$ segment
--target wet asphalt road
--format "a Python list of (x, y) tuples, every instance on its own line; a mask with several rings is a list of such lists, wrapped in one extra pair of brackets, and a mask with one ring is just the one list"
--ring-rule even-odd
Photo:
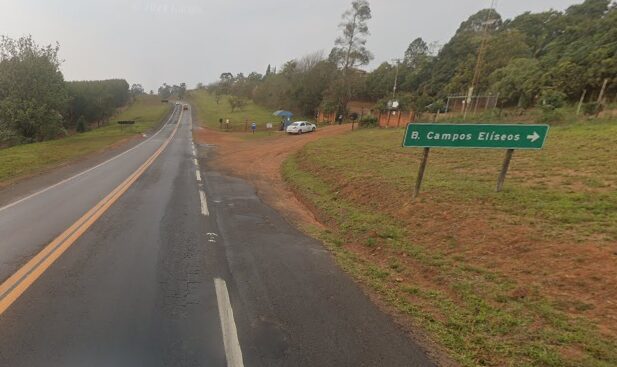
[[(165, 150), (140, 178), (28, 289), (0, 317), (0, 366), (426, 366), (431, 365), (423, 351), (364, 295), (360, 289), (338, 268), (322, 245), (293, 228), (279, 214), (259, 200), (249, 183), (209, 169), (208, 158), (216, 147), (197, 147), (198, 161), (193, 160), (190, 113), (183, 113), (177, 131)], [(0, 280), (4, 280), (134, 171), (174, 132), (177, 112), (155, 137), (121, 157), (73, 180), (5, 209), (0, 209)]]

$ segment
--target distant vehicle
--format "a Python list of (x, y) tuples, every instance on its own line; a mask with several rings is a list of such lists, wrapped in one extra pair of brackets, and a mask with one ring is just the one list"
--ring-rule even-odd
[(183, 110), (188, 110), (188, 108), (189, 110), (188, 105), (184, 105), (183, 108)]
[(316, 125), (312, 123), (305, 121), (298, 121), (291, 124), (287, 127), (286, 132), (289, 134), (301, 134), (307, 132), (312, 132), (316, 130)]

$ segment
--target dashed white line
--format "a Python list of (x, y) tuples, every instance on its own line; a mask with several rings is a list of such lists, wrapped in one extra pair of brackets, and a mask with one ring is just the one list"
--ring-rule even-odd
[(214, 281), (220, 320), (221, 324), (224, 346), (228, 367), (243, 367), (243, 358), (238, 338), (237, 331), (226, 283), (223, 279), (215, 278)]
[(197, 168), (199, 165), (199, 164), (197, 160), (197, 159), (194, 158), (193, 161), (194, 164)]
[(199, 170), (198, 168), (195, 172), (196, 176), (196, 180), (199, 182), (201, 182), (201, 175)]
[(204, 191), (200, 189), (199, 191), (201, 204), (201, 211), (202, 215), (207, 216), (209, 216), (209, 212), (208, 208), (206, 195)]

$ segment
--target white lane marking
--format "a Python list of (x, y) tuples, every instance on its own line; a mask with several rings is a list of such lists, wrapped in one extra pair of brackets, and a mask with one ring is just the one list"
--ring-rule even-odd
[(197, 158), (196, 160), (194, 157), (193, 162), (196, 167), (199, 167), (199, 162), (198, 164)]
[(201, 204), (201, 213), (205, 216), (209, 216), (209, 212), (208, 208), (206, 195), (204, 191), (200, 189), (199, 191)]
[(225, 281), (219, 278), (215, 278), (214, 281), (217, 298), (218, 307), (221, 324), (224, 346), (228, 367), (243, 367), (243, 359), (237, 333), (236, 325), (234, 320), (233, 311), (230, 301), (226, 283)]
[(197, 154), (195, 149), (193, 146), (192, 150), (193, 156), (197, 156)]
[(143, 144), (151, 140), (161, 133), (171, 120), (176, 114), (176, 110), (174, 110), (168, 120), (162, 126), (158, 131), (149, 138), (145, 140), (133, 147), (99, 164), (81, 172), (75, 175), (65, 179), (59, 182), (27, 196), (0, 208), (0, 212), (23, 202), (61, 185), (72, 180), (88, 173), (119, 158), (138, 148)]
[(199, 169), (196, 169), (195, 173), (196, 175), (196, 180), (199, 182), (201, 182), (201, 175)]

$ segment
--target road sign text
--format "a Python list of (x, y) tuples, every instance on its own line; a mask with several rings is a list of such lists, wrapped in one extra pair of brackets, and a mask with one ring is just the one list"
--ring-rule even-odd
[(480, 124), (412, 123), (408, 125), (403, 143), (403, 147), (439, 147), (462, 148), (486, 148), (509, 149), (542, 149), (549, 129), (548, 125), (497, 124)]

